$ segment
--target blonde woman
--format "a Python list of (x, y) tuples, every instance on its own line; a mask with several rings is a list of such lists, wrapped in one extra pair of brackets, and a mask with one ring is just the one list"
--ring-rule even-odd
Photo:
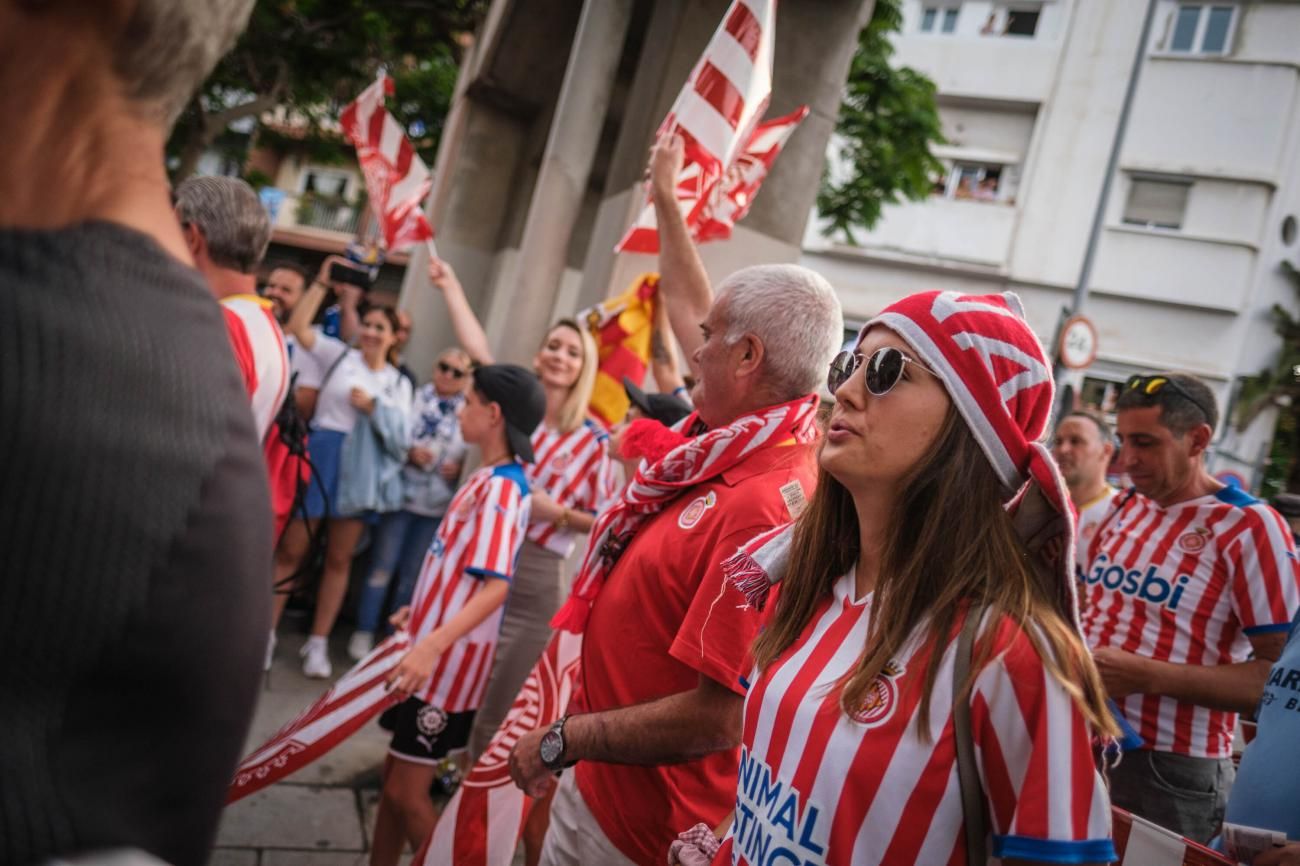
[[(471, 757), (482, 752), (506, 715), (526, 677), (544, 649), (551, 634), (550, 620), (561, 604), (566, 577), (565, 564), (579, 540), (591, 529), (595, 515), (615, 491), (606, 432), (587, 414), (599, 362), (593, 338), (574, 321), (562, 318), (549, 329), (533, 361), (546, 396), (546, 414), (531, 440), (537, 460), (526, 469), (531, 489), (531, 519), (508, 602), (489, 685), (476, 719), (470, 743)], [(486, 337), (451, 266), (435, 258), (429, 265), (430, 282), (442, 291), (458, 341), (477, 365), (495, 362)]]

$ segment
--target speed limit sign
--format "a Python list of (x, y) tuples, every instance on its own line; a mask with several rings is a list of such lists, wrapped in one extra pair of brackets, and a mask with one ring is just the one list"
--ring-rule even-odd
[(1097, 357), (1098, 345), (1097, 331), (1090, 319), (1082, 315), (1076, 315), (1068, 318), (1062, 327), (1058, 352), (1061, 363), (1066, 367), (1072, 369), (1082, 369), (1091, 365)]

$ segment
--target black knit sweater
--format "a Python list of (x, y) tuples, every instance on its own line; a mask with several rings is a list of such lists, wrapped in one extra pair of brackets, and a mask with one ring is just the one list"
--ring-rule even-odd
[(28, 864), (56, 854), (121, 846), (139, 847), (179, 866), (205, 863), (223, 798), (254, 704), (269, 620), (270, 518), (264, 469), (245, 394), (225, 333), (220, 310), (196, 272), (176, 262), (146, 236), (112, 224), (92, 223), (56, 231), (0, 230), (0, 864)]

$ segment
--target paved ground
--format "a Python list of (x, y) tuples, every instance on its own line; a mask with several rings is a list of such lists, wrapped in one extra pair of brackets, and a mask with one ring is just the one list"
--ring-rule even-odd
[[(379, 773), (389, 736), (372, 722), (329, 754), (289, 778), (229, 807), (223, 816), (211, 866), (358, 866), (366, 863), (378, 794)], [(326, 682), (303, 677), (297, 653), (304, 639), (297, 622), (289, 620), (282, 629), (274, 663), (266, 677), (246, 751), (260, 744), (328, 688)], [(335, 676), (345, 673), (351, 664), (345, 653), (346, 632), (340, 628), (332, 642), (331, 651)]]

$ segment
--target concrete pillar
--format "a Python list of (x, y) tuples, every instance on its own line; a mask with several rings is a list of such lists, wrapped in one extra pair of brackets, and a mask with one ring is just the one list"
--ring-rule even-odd
[(495, 321), (505, 320), (509, 338), (493, 333), (501, 360), (528, 364), (549, 326), (574, 224), (579, 215), (622, 52), (633, 4), (632, 0), (586, 0), (567, 65), (559, 101), (553, 117), (542, 162), (527, 213), (513, 285), (499, 286), (492, 304), (508, 314), (492, 316)]

